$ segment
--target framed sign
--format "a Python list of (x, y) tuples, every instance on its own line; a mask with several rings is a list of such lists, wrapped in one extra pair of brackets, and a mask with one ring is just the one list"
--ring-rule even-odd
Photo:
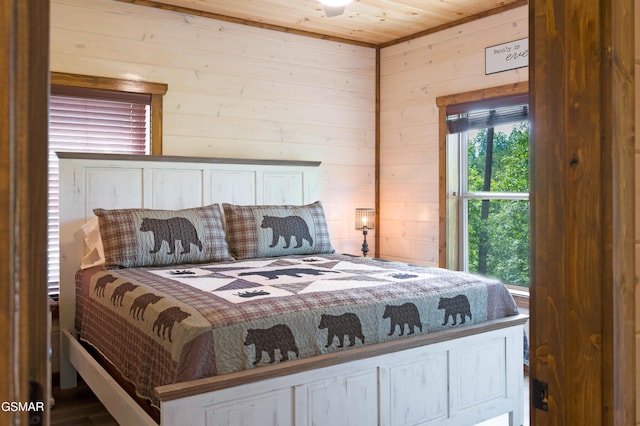
[(528, 57), (529, 53), (528, 38), (523, 39), (517, 40), (485, 48), (485, 73), (486, 75), (514, 69), (528, 67)]

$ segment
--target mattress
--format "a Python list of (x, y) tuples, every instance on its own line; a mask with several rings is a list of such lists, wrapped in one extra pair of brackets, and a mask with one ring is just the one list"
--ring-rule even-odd
[(277, 257), (155, 268), (131, 268), (112, 270), (97, 268), (78, 271), (76, 278), (76, 326), (81, 340), (95, 348), (133, 384), (138, 394), (156, 404), (155, 387), (215, 375), (219, 375), (404, 338), (409, 336), (456, 328), (518, 314), (516, 304), (504, 285), (496, 280), (468, 273), (334, 254)]

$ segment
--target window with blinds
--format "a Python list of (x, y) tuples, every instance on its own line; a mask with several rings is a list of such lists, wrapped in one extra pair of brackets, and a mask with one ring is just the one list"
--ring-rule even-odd
[(458, 269), (498, 278), (506, 283), (529, 288), (529, 148), (528, 93), (517, 95), (446, 106), (446, 118), (447, 134), (445, 150), (446, 162), (446, 214), (447, 264)]
[(50, 101), (49, 135), (48, 238), (48, 286), (50, 295), (59, 294), (59, 226), (59, 202), (58, 159), (55, 153), (60, 151), (130, 154), (150, 154), (150, 109), (151, 95), (126, 93), (106, 90), (90, 89), (65, 86), (52, 86)]

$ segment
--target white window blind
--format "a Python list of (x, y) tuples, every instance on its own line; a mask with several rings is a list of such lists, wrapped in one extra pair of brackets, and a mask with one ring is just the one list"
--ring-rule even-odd
[(150, 150), (150, 96), (100, 90), (71, 88), (62, 86), (57, 88), (53, 85), (50, 99), (49, 138), (48, 235), (48, 287), (50, 295), (59, 294), (59, 185), (58, 160), (56, 153), (61, 151), (131, 154), (148, 154)]

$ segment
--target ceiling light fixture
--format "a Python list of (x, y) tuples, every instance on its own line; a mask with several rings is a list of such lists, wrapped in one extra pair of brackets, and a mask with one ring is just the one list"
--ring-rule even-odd
[(353, 1), (354, 0), (319, 0), (321, 3), (327, 6), (332, 7), (338, 7), (345, 6)]
[(319, 0), (324, 6), (325, 13), (326, 17), (332, 17), (341, 15), (344, 13), (346, 5), (352, 2), (352, 0)]

